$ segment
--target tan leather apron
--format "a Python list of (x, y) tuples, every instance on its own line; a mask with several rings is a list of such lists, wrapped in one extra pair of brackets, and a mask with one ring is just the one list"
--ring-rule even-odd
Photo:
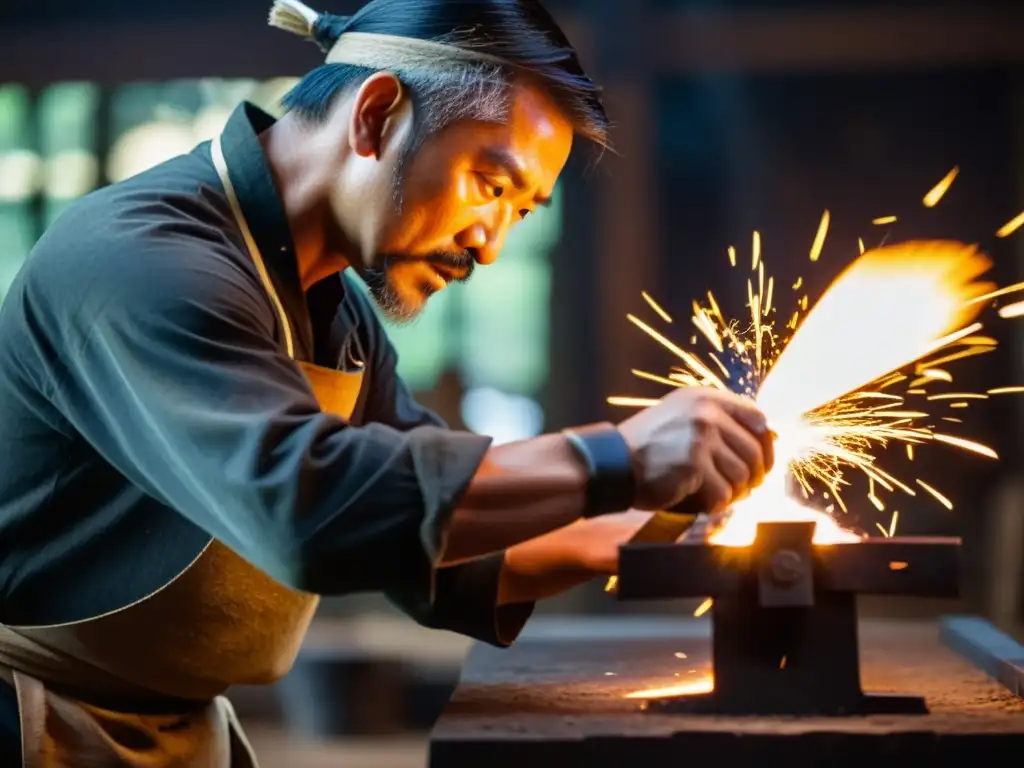
[[(272, 683), (290, 670), (318, 603), (318, 597), (284, 587), (213, 539), (193, 563), (163, 587), (123, 609), (77, 622), (53, 626), (15, 627), (0, 625), (0, 676), (15, 686), (19, 706), (23, 768), (256, 768), (257, 763), (228, 700), (222, 694), (231, 685)], [(354, 361), (356, 372), (337, 371), (299, 362), (323, 410), (349, 419), (362, 383), (361, 363)], [(288, 319), (249, 228), (230, 179), (219, 138), (212, 142), (213, 160), (253, 263), (280, 319), (289, 356), (294, 357), (292, 334)], [(75, 691), (91, 701), (133, 702), (131, 712), (107, 710), (81, 700), (66, 692)]]

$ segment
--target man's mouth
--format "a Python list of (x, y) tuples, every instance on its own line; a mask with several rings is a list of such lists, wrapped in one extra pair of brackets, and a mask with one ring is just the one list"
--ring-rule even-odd
[(443, 290), (448, 284), (454, 280), (454, 277), (451, 272), (433, 265), (431, 265), (433, 274), (431, 282), (435, 291)]
[(451, 270), (441, 267), (435, 265), (434, 268), (435, 272), (447, 283), (454, 282), (457, 278)]

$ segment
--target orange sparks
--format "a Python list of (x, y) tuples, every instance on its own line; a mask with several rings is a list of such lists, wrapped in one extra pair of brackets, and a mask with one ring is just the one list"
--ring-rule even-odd
[[(753, 232), (746, 318), (731, 319), (708, 292), (707, 303), (693, 302), (691, 345), (707, 342), (709, 348), (685, 349), (631, 314), (627, 319), (682, 361), (664, 377), (633, 369), (635, 376), (669, 386), (712, 386), (753, 396), (776, 435), (777, 468), (754, 493), (737, 503), (709, 541), (720, 546), (747, 546), (753, 542), (759, 522), (782, 520), (815, 522), (815, 544), (861, 541), (863, 534), (843, 528), (832, 516), (837, 510), (848, 511), (841, 492), (851, 485), (844, 475), (847, 470), (861, 471), (870, 479), (867, 499), (880, 513), (897, 505), (885, 494), (899, 492), (915, 497), (922, 490), (948, 509), (954, 508), (950, 499), (926, 481), (902, 482), (876, 463), (877, 449), (893, 442), (902, 443), (911, 462), (918, 444), (942, 444), (998, 460), (995, 450), (978, 442), (935, 431), (938, 420), (961, 424), (962, 420), (921, 408), (928, 401), (958, 410), (996, 394), (1024, 393), (1024, 385), (996, 388), (983, 392), (926, 392), (936, 382), (953, 383), (953, 376), (944, 366), (958, 360), (995, 351), (997, 339), (979, 334), (983, 325), (975, 320), (987, 302), (1024, 289), (1024, 282), (1003, 289), (982, 280), (992, 262), (974, 246), (952, 241), (908, 242), (866, 250), (858, 237), (859, 255), (811, 306), (801, 277), (791, 286), (799, 298), (797, 312), (775, 315), (774, 279), (763, 260), (760, 232)], [(819, 260), (830, 226), (830, 211), (824, 210), (809, 254), (812, 262)], [(959, 172), (955, 167), (923, 198), (927, 208), (937, 206)], [(653, 406), (659, 399), (619, 396), (608, 398), (609, 404), (636, 407)], [(892, 508), (889, 522), (876, 525), (883, 536), (895, 537), (900, 513)], [(999, 308), (1001, 317), (1024, 317), (1024, 300)], [(671, 322), (666, 313), (645, 292), (644, 299), (662, 319)], [(709, 597), (693, 614), (702, 617), (714, 605)], [(793, 498), (788, 478), (794, 478), (804, 499)], [(874, 219), (876, 226), (897, 221), (896, 215)], [(730, 264), (736, 267), (736, 248), (728, 248)], [(889, 567), (899, 571), (908, 565), (894, 560)], [(810, 500), (827, 499), (827, 507)]]
[(942, 434), (933, 434), (929, 437), (933, 440), (966, 450), (993, 459), (998, 459), (998, 456), (994, 450), (987, 446), (970, 440)]
[(889, 564), (890, 571), (891, 570), (897, 571), (906, 569), (909, 565), (909, 563), (902, 561), (891, 561)]
[(644, 371), (632, 368), (631, 373), (639, 378), (641, 378), (663, 384), (672, 387), (678, 387), (683, 385), (681, 383), (672, 379), (660, 376)]
[(1009, 286), (987, 292), (970, 300), (968, 304), (980, 303), (1002, 296), (1024, 290), (1024, 282), (1020, 282)]
[(646, 291), (642, 291), (641, 294), (650, 307), (667, 323), (672, 323), (672, 319), (668, 314)]
[(1012, 234), (1024, 224), (1024, 212), (1022, 212), (1002, 226), (996, 233), (996, 236), (1000, 238), (1005, 238)]
[(952, 378), (951, 374), (944, 370), (935, 368), (928, 368), (920, 370), (923, 378), (943, 381), (948, 382), (952, 382)]
[(923, 489), (931, 495), (945, 507), (951, 511), (953, 508), (953, 503), (948, 498), (933, 487), (918, 478), (914, 481)]
[(644, 408), (654, 406), (661, 401), (655, 398), (643, 398), (623, 396), (612, 396), (607, 398), (607, 404), (615, 406)]
[(707, 598), (702, 602), (694, 612), (693, 616), (698, 617), (702, 616), (710, 610), (713, 604), (713, 598)]
[(1024, 316), (1024, 301), (1021, 301), (1005, 306), (999, 309), (998, 313), (1001, 318), (1008, 319)]
[(932, 208), (940, 201), (949, 189), (959, 172), (959, 167), (955, 166), (930, 190), (925, 195), (922, 201), (925, 207)]
[(810, 262), (817, 262), (821, 254), (828, 230), (830, 219), (830, 212), (826, 209), (823, 213), (820, 221), (819, 226), (810, 251)]
[(647, 699), (671, 697), (694, 695), (708, 693), (714, 690), (714, 681), (710, 675), (706, 675), (687, 683), (673, 686), (637, 691), (626, 694), (625, 699)]

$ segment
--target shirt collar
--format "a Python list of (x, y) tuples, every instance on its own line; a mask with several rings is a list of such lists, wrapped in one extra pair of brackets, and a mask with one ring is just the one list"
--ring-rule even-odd
[[(274, 124), (274, 118), (248, 102), (243, 102), (231, 115), (221, 135), (221, 143), (231, 180), (247, 223), (291, 323), (296, 345), (296, 355), (311, 361), (315, 353), (311, 320), (300, 279), (294, 244), (279, 193), (258, 136)], [(339, 276), (331, 277), (340, 284)]]

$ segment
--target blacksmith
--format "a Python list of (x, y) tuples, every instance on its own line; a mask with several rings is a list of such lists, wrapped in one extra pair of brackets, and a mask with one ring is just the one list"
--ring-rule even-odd
[(396, 322), (414, 318), (430, 295), (494, 262), (511, 227), (548, 201), (576, 137), (603, 147), (609, 126), (597, 90), (551, 17), (533, 0), (374, 0), (350, 18), (317, 14), (294, 0), (277, 0), (270, 22), (316, 41), (327, 56), (285, 99), (286, 115), (277, 122), (251, 105), (239, 105), (220, 137), (136, 177), (93, 193), (70, 207), (37, 243), (0, 310), (0, 764), (53, 767), (235, 768), (257, 764), (223, 694), (230, 685), (271, 683), (289, 671), (321, 595), (382, 591), (419, 622), (505, 646), (515, 639), (536, 601), (616, 568), (616, 549), (656, 510), (699, 492), (707, 508), (720, 508), (761, 481), (773, 458), (763, 416), (747, 400), (703, 389), (681, 390), (618, 425), (599, 424), (495, 448), (488, 437), (453, 431), (415, 402), (396, 372), (396, 355), (370, 301), (345, 272), (362, 277), (380, 308)]

